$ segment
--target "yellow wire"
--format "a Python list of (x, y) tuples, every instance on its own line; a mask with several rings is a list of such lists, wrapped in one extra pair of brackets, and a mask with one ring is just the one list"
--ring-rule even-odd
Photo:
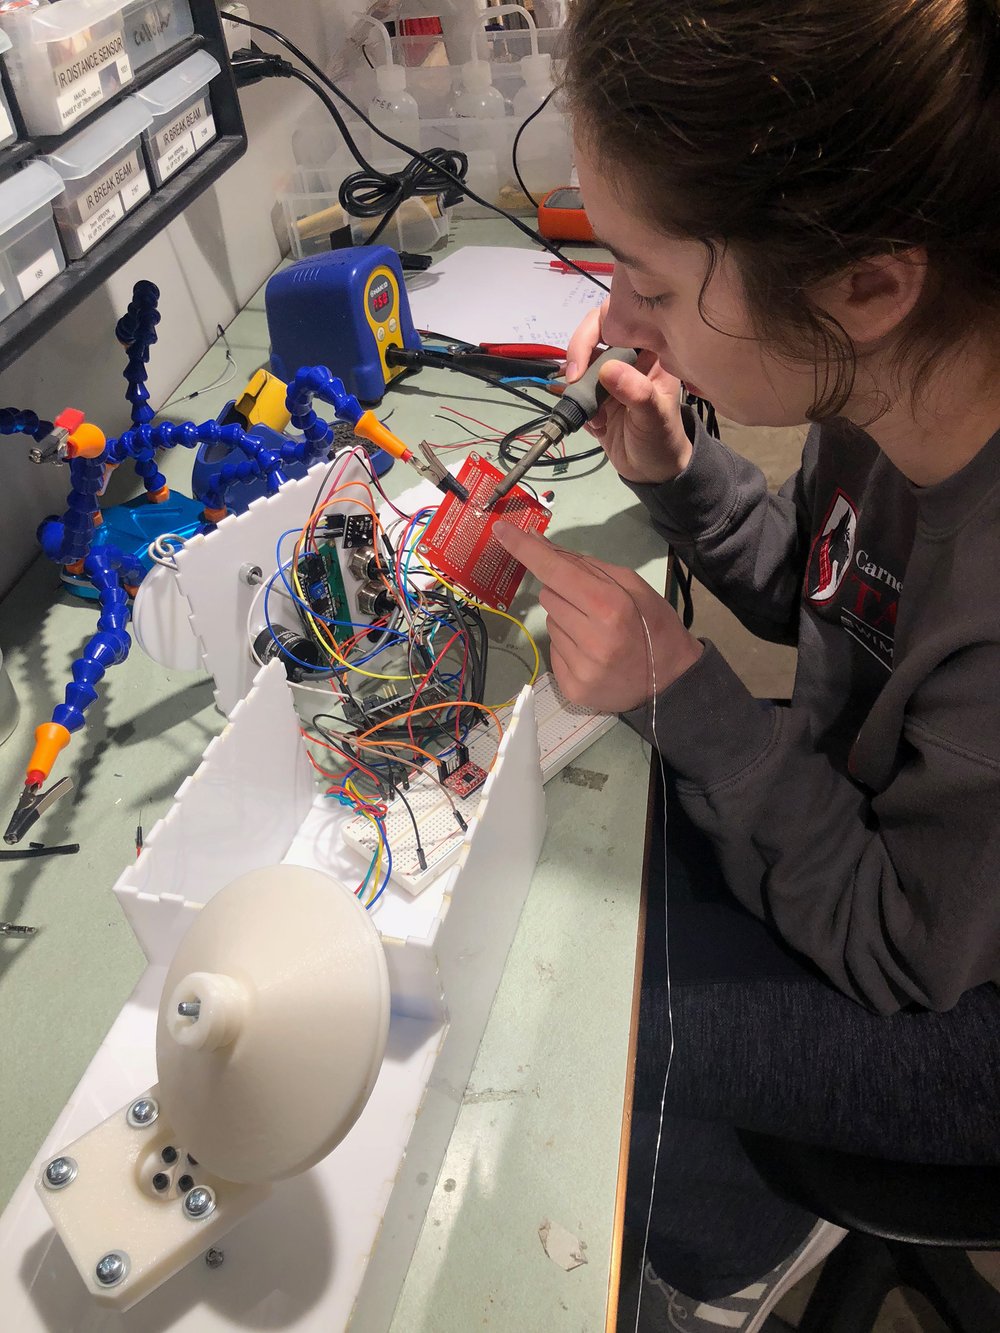
[[(348, 502), (336, 498), (340, 491), (353, 487), (362, 487), (374, 505), (374, 498), (367, 484), (359, 481), (351, 481), (337, 487), (307, 518), (302, 527), (294, 549), (291, 570), (293, 585), (301, 602), (306, 604), (306, 615), (319, 641), (325, 641), (328, 655), (334, 662), (352, 672), (368, 678), (384, 681), (408, 681), (412, 678), (407, 675), (394, 675), (373, 672), (350, 664), (339, 652), (329, 627), (315, 620), (307, 607), (307, 600), (304, 595), (298, 575), (298, 564), (307, 528), (332, 504)], [(375, 524), (381, 529), (381, 524), (374, 509), (362, 504), (373, 516)], [(362, 503), (355, 500), (356, 505)]]
[(417, 559), (431, 575), (451, 592), (466, 600), (471, 602), (482, 610), (511, 622), (519, 628), (531, 647), (534, 661), (533, 668), (528, 684), (533, 685), (538, 676), (540, 668), (540, 654), (536, 642), (523, 622), (514, 616), (473, 598), (465, 591), (451, 584), (423, 558), (419, 551), (415, 551)]

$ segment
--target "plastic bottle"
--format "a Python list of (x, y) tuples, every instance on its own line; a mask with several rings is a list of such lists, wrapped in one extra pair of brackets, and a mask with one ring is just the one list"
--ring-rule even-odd
[(377, 90), (371, 101), (368, 113), (371, 120), (378, 128), (411, 147), (419, 147), (420, 128), (418, 104), (412, 95), (406, 91), (406, 74), (404, 68), (391, 63), (376, 67)]
[(489, 61), (472, 59), (461, 66), (462, 89), (454, 103), (454, 117), (484, 120), (502, 119), (506, 114), (506, 103), (501, 93), (493, 84)]
[[(572, 144), (567, 120), (550, 101), (541, 112), (532, 119), (521, 134), (517, 144), (516, 165), (525, 187), (536, 200), (549, 191), (567, 183), (572, 166)], [(521, 73), (525, 83), (513, 99), (514, 118), (520, 125), (537, 110), (554, 88), (550, 55), (534, 52), (521, 59)]]

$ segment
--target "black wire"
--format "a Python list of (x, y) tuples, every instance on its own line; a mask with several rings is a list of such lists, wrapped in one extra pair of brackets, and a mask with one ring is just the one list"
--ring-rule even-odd
[(514, 174), (523, 194), (536, 209), (539, 207), (539, 201), (535, 199), (525, 184), (519, 170), (517, 160), (517, 152), (520, 139), (524, 131), (531, 121), (541, 113), (555, 93), (554, 87), (545, 97), (536, 109), (527, 116), (519, 127), (514, 137), (512, 145), (512, 163)]
[[(545, 415), (541, 420), (547, 420), (553, 408), (514, 385), (504, 383), (500, 377), (465, 366), (460, 362), (451, 360), (447, 354), (435, 352), (429, 349), (420, 349), (418, 358), (421, 364), (434, 368), (440, 368), (460, 373), (488, 384), (534, 406), (544, 411)], [(520, 433), (523, 428), (519, 428), (516, 433)]]
[[(554, 244), (502, 207), (479, 196), (467, 184), (462, 176), (448, 172), (425, 154), (401, 142), (377, 127), (361, 109), (335, 84), (315, 62), (278, 30), (227, 11), (226, 20), (268, 35), (299, 59), (323, 85), (328, 88), (346, 105), (379, 137), (393, 147), (441, 172), (471, 200), (504, 218), (520, 231), (575, 271), (605, 291), (611, 290), (593, 274), (584, 269), (563, 254)], [(351, 137), (341, 114), (324, 93), (323, 101), (333, 116), (349, 150), (364, 171), (381, 175), (361, 155)], [(321, 92), (297, 70), (295, 75), (319, 93)]]
[[(549, 414), (544, 417), (537, 418), (516, 427), (506, 434), (498, 444), (498, 458), (509, 467), (518, 460), (519, 456), (514, 451), (512, 446), (518, 437), (536, 428), (548, 420)], [(602, 447), (598, 445), (593, 448), (563, 457), (553, 458), (542, 457), (534, 462), (533, 467), (557, 467), (587, 460), (603, 453)]]
[(424, 854), (424, 849), (422, 845), (419, 829), (411, 806), (400, 786), (395, 785), (395, 795), (403, 804), (409, 816), (414, 832), (416, 843), (416, 849), (420, 854)]

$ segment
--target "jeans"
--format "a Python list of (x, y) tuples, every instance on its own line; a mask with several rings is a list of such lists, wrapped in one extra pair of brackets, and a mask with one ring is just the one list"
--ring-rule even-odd
[(665, 959), (664, 882), (668, 911), (674, 1050), (668, 1083), (647, 1256), (659, 1276), (686, 1295), (705, 1300), (732, 1293), (765, 1275), (802, 1242), (816, 1218), (774, 1196), (756, 1173), (736, 1137), (737, 1127), (886, 1159), (944, 1163), (1000, 1162), (1000, 989), (990, 983), (971, 990), (947, 1013), (912, 1009), (882, 1018), (829, 985), (817, 969), (738, 903), (723, 882), (710, 846), (668, 792), (665, 862), (660, 817), (654, 820), (630, 1162), (625, 1225), (641, 1239), (646, 1227), (665, 1068), (670, 1047)]

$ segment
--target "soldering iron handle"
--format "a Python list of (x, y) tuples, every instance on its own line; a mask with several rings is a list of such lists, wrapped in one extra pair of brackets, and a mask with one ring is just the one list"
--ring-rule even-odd
[(600, 369), (609, 361), (621, 361), (635, 366), (638, 355), (635, 349), (614, 347), (606, 350), (594, 360), (580, 379), (567, 386), (558, 404), (553, 410), (551, 415), (564, 429), (563, 433), (568, 434), (578, 429), (595, 415), (608, 393), (599, 382)]

